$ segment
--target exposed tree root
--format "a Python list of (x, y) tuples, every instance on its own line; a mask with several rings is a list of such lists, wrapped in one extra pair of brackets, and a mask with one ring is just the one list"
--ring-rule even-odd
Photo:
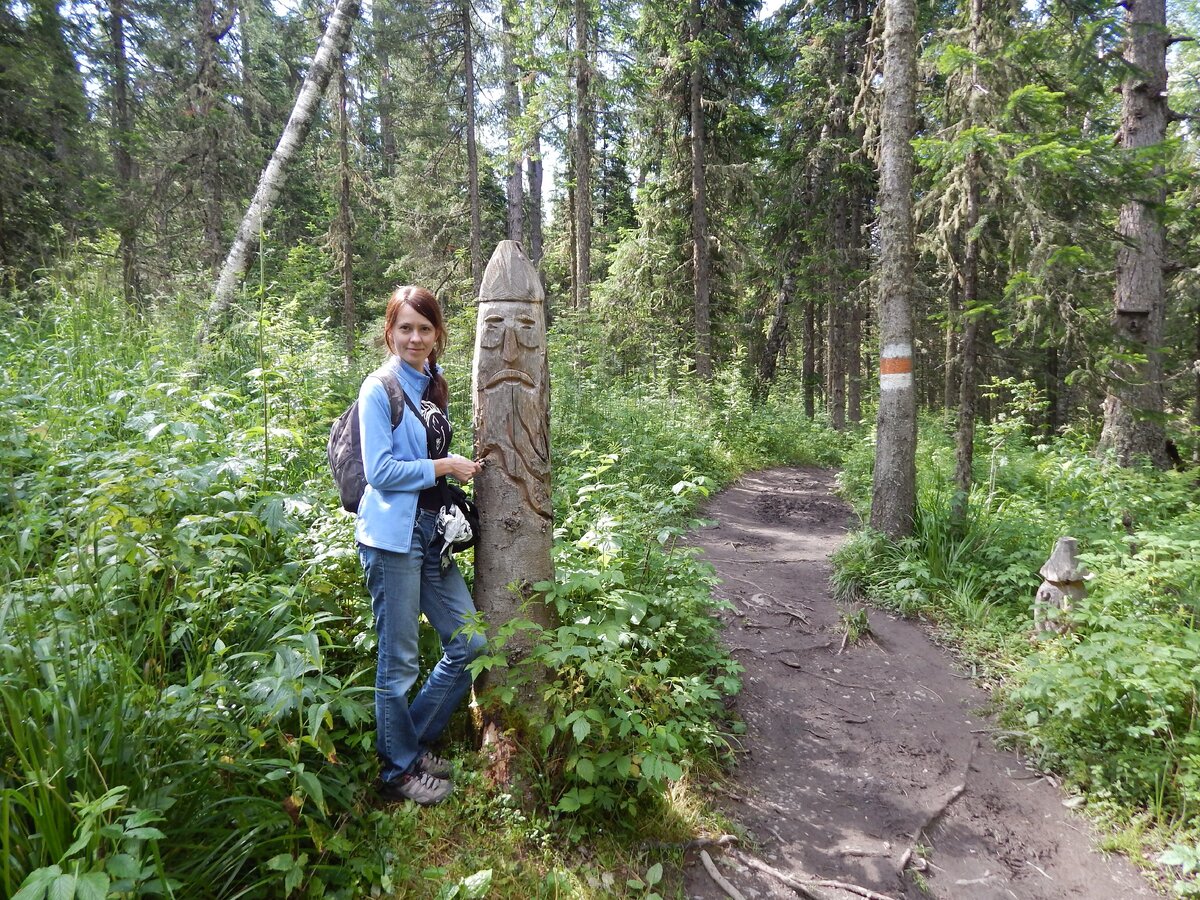
[(712, 880), (733, 900), (745, 900), (744, 896), (731, 884), (721, 875), (710, 855), (705, 850), (701, 850), (700, 857), (705, 868)]
[(966, 782), (973, 759), (978, 746), (978, 739), (973, 744), (966, 764), (963, 771), (963, 779), (961, 783), (954, 787), (946, 798), (925, 820), (912, 834), (912, 842), (902, 855), (898, 864), (898, 874), (902, 877), (915, 851), (916, 844), (922, 835), (938, 821), (954, 801), (964, 793), (966, 788)]
[(717, 837), (704, 837), (696, 838), (683, 842), (643, 842), (642, 846), (648, 849), (665, 850), (680, 850), (685, 852), (706, 847), (724, 847), (737, 843), (739, 839), (733, 834), (723, 834)]
[(759, 860), (746, 854), (734, 851), (736, 857), (750, 867), (776, 878), (810, 900), (828, 900), (827, 895), (814, 889), (823, 887), (844, 891), (872, 900), (893, 900), (895, 899), (859, 885), (831, 879), (818, 878), (805, 873), (801, 878), (782, 872)]

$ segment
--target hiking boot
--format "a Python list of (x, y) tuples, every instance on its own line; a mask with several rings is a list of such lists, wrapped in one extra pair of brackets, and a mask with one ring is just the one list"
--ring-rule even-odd
[(453, 785), (448, 780), (435, 777), (425, 772), (406, 772), (394, 780), (382, 782), (377, 789), (379, 798), (385, 802), (394, 803), (409, 799), (423, 806), (435, 805), (443, 801), (452, 793)]
[(451, 761), (436, 755), (430, 751), (425, 751), (417, 760), (414, 769), (439, 779), (449, 779), (452, 773)]

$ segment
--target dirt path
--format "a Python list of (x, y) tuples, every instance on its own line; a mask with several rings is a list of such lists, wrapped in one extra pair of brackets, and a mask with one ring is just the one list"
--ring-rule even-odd
[[(814, 469), (776, 469), (746, 477), (713, 499), (705, 514), (718, 523), (695, 534), (694, 541), (716, 567), (723, 583), (718, 589), (737, 609), (727, 616), (725, 640), (746, 671), (738, 708), (748, 727), (741, 762), (720, 796), (724, 807), (749, 835), (736, 852), (709, 849), (722, 875), (747, 898), (795, 898), (797, 894), (774, 877), (747, 867), (746, 854), (794, 876), (810, 875), (860, 885), (892, 898), (1059, 900), (1064, 897), (1109, 900), (1159, 896), (1126, 860), (1101, 853), (1085, 819), (1065, 808), (1063, 795), (1013, 754), (994, 749), (987, 733), (995, 726), (979, 712), (987, 699), (915, 625), (872, 610), (869, 623), (875, 639), (841, 651), (840, 610), (828, 594), (829, 556), (843, 539), (852, 518), (848, 507), (832, 495), (833, 473)], [(688, 897), (708, 900), (727, 896), (690, 854), (684, 883)], [(902, 857), (915, 845), (914, 860), (925, 870), (900, 875)], [(859, 896), (840, 889), (820, 888), (812, 895), (837, 900)]]

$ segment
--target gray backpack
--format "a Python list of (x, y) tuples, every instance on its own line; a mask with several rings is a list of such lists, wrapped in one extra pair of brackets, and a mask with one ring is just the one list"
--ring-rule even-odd
[[(328, 461), (333, 478), (338, 490), (342, 508), (356, 514), (367, 484), (365, 473), (359, 427), (359, 405), (357, 400), (333, 423), (327, 447)], [(390, 405), (392, 431), (402, 422), (406, 397), (398, 380), (385, 365), (368, 376), (378, 379), (386, 389)]]

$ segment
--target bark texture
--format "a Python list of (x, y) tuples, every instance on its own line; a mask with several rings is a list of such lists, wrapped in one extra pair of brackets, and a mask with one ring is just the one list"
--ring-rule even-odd
[(135, 187), (137, 172), (130, 146), (134, 133), (133, 113), (129, 97), (129, 70), (127, 49), (124, 30), (127, 17), (124, 0), (109, 0), (109, 22), (113, 67), (113, 115), (114, 123), (112, 147), (117, 187), (122, 206), (118, 226), (124, 298), (134, 308), (141, 309), (141, 293), (138, 263), (138, 238)]
[(815, 398), (817, 379), (815, 357), (817, 352), (816, 325), (816, 303), (809, 299), (805, 304), (802, 374), (805, 413), (807, 418), (812, 420), (815, 416), (816, 402)]
[(590, 304), (592, 119), (591, 102), (591, 65), (589, 57), (590, 0), (575, 0), (576, 76), (575, 189), (575, 304), (582, 309), (588, 309)]
[(501, 5), (503, 73), (504, 81), (504, 105), (508, 134), (508, 171), (506, 177), (507, 223), (507, 235), (509, 239), (525, 244), (525, 207), (522, 142), (520, 137), (522, 108), (513, 28), (514, 12), (512, 0), (504, 0)]
[(206, 340), (232, 305), (236, 291), (247, 270), (254, 240), (260, 233), (286, 179), (288, 165), (310, 130), (316, 110), (349, 38), (351, 26), (359, 11), (359, 0), (338, 0), (279, 142), (260, 178), (257, 189), (215, 283), (213, 299), (208, 311), (206, 325), (201, 334), (201, 341)]
[(877, 420), (877, 438), (870, 523), (871, 527), (894, 539), (911, 533), (915, 503), (915, 480), (916, 413), (912, 363), (912, 307), (914, 251), (912, 182), (913, 160), (911, 141), (914, 132), (916, 87), (916, 0), (886, 0), (884, 44), (884, 93), (880, 131), (880, 296), (879, 303), (881, 391)]
[[(958, 521), (965, 520), (971, 488), (976, 416), (977, 384), (976, 362), (980, 315), (976, 309), (979, 298), (980, 239), (977, 233), (980, 216), (980, 199), (981, 163), (979, 149), (972, 148), (968, 153), (966, 176), (965, 252), (962, 273), (962, 288), (965, 317), (961, 345), (959, 397), (956, 437), (955, 497), (952, 503), (952, 515)], [(977, 60), (980, 50), (980, 36), (983, 0), (970, 0), (970, 50)], [(973, 63), (968, 102), (968, 125), (973, 128), (979, 124), (978, 106), (979, 78), (978, 63)]]
[(349, 121), (346, 71), (343, 60), (338, 70), (339, 188), (338, 194), (339, 206), (336, 231), (341, 266), (343, 303), (342, 318), (347, 362), (352, 362), (354, 353), (356, 316), (353, 282), (353, 259), (350, 162), (349, 157)]
[(373, 18), (373, 35), (379, 74), (379, 95), (378, 100), (380, 137), (382, 154), (383, 174), (390, 177), (393, 173), (396, 155), (395, 127), (392, 96), (392, 71), (390, 55), (390, 33), (387, 3), (374, 4), (372, 12)]
[(782, 353), (788, 334), (789, 311), (796, 292), (796, 275), (790, 266), (784, 275), (777, 297), (774, 311), (758, 366), (755, 394), (756, 400), (765, 400), (775, 377), (779, 358)]
[(527, 163), (529, 236), (528, 255), (532, 264), (540, 268), (543, 252), (542, 204), (543, 188), (543, 162), (541, 158), (541, 148), (540, 137), (535, 133), (532, 139), (529, 158)]
[(470, 252), (472, 281), (477, 297), (483, 274), (482, 239), (482, 220), (480, 198), (475, 99), (476, 88), (474, 73), (473, 28), (471, 17), (471, 3), (467, 0), (462, 0), (461, 11), (464, 47), (464, 67), (466, 123), (466, 139), (468, 166), (468, 195), (470, 210)]
[(694, 49), (689, 80), (690, 137), (692, 200), (693, 275), (695, 339), (695, 367), (697, 375), (708, 382), (712, 377), (712, 356), (710, 322), (710, 260), (706, 195), (705, 130), (703, 108), (703, 89), (704, 77), (703, 60), (699, 52), (702, 22), (700, 0), (691, 0), (689, 12), (689, 31)]
[(219, 19), (215, 0), (200, 0), (196, 7), (198, 18), (196, 49), (197, 59), (197, 76), (193, 95), (192, 112), (200, 127), (196, 152), (198, 157), (203, 226), (204, 259), (214, 275), (218, 271), (223, 251), (222, 227), (223, 213), (222, 186), (220, 176), (220, 160), (223, 141), (217, 123), (216, 111), (221, 91), (219, 76), (219, 62), (220, 42), (233, 26), (232, 8), (223, 20)]
[[(1166, 308), (1164, 281), (1164, 228), (1159, 215), (1165, 198), (1161, 188), (1152, 188), (1145, 196), (1132, 198), (1119, 210), (1118, 233), (1122, 241), (1117, 252), (1117, 281), (1113, 325), (1121, 350), (1144, 361), (1117, 364), (1110, 374), (1100, 449), (1112, 451), (1120, 465), (1127, 466), (1146, 458), (1162, 469), (1170, 464), (1162, 418), (1164, 406), (1161, 347)], [(1126, 7), (1126, 59), (1133, 71), (1122, 84), (1121, 146), (1132, 153), (1160, 144), (1165, 138), (1168, 118), (1166, 52), (1168, 38), (1165, 0), (1127, 0)]]

